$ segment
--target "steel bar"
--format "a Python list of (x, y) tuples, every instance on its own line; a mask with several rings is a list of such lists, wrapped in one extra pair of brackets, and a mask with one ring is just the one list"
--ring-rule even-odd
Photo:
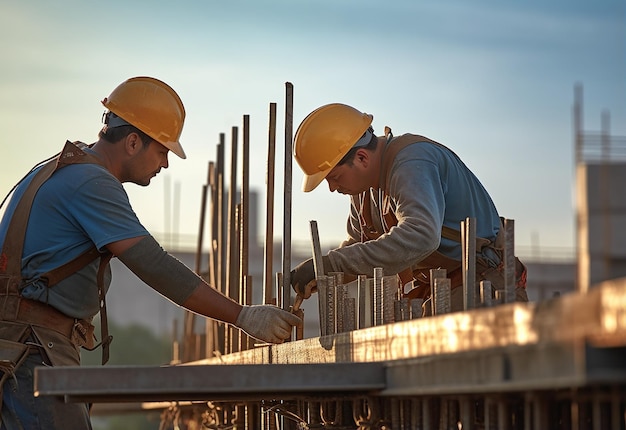
[(434, 288), (432, 293), (433, 315), (441, 315), (446, 314), (451, 312), (451, 280), (448, 278), (434, 278)]
[(290, 82), (286, 82), (285, 87), (286, 94), (285, 119), (284, 175), (284, 199), (283, 207), (284, 211), (283, 220), (283, 265), (282, 269), (283, 275), (282, 301), (281, 306), (284, 310), (289, 310), (291, 303), (290, 273), (291, 271), (291, 237), (292, 205), (292, 158), (293, 150), (292, 146), (293, 134), (293, 86)]
[(317, 222), (314, 220), (310, 220), (310, 231), (311, 237), (312, 251), (314, 266), (315, 274), (316, 278), (325, 275), (325, 271), (323, 265), (322, 253)]
[[(312, 251), (312, 255), (316, 279), (318, 280), (325, 275), (318, 229), (317, 222), (314, 220), (310, 220), (310, 230)], [(326, 323), (327, 308), (326, 303), (326, 294), (323, 295), (318, 284), (318, 292), (317, 296), (318, 300), (318, 306), (320, 318), (321, 335), (327, 334)], [(301, 298), (297, 297), (294, 306), (295, 311), (299, 309)]]
[[(517, 302), (510, 304), (400, 322), (395, 324), (367, 328), (337, 335), (328, 340), (312, 338), (302, 340), (295, 345), (283, 344), (270, 347), (270, 351), (256, 349), (245, 353), (219, 357), (222, 364), (267, 363), (267, 354), (271, 355), (273, 363), (295, 362), (374, 361), (424, 357), (439, 354), (450, 354), (476, 351), (499, 347), (517, 348), (526, 345), (539, 345), (564, 344), (585, 342), (594, 347), (618, 347), (626, 345), (626, 320), (623, 316), (623, 310), (626, 306), (626, 282), (622, 279), (604, 283), (593, 288), (586, 294), (564, 294), (556, 300), (541, 303), (527, 302)], [(612, 374), (597, 374), (599, 378), (612, 378)], [(605, 360), (612, 365), (610, 353)], [(393, 342), (389, 341), (391, 335)]]
[(480, 291), (480, 305), (483, 307), (490, 307), (493, 305), (492, 286), (490, 281), (486, 280), (482, 280), (479, 285)]
[(383, 307), (382, 303), (383, 287), (382, 288), (383, 269), (380, 267), (375, 267), (373, 277), (373, 315), (372, 320), (374, 326), (379, 326), (383, 324)]
[[(250, 167), (250, 115), (243, 115), (243, 128), (242, 132), (243, 136), (242, 149), (242, 173), (241, 194), (240, 203), (241, 201), (240, 236), (240, 282), (243, 286), (245, 278), (249, 275), (249, 266), (250, 216), (249, 189), (250, 177), (249, 173)], [(246, 304), (247, 300), (246, 296), (242, 294), (240, 297), (240, 304)], [(252, 294), (251, 288), (253, 284), (249, 283), (248, 288), (250, 289), (249, 293)]]
[[(208, 185), (210, 191), (211, 191), (209, 200), (210, 204), (210, 233), (211, 237), (209, 249), (208, 266), (208, 282), (215, 289), (219, 290), (219, 285), (217, 281), (216, 257), (217, 247), (216, 249), (217, 227), (217, 215), (216, 211), (217, 205), (216, 198), (217, 184), (215, 162), (209, 162)], [(212, 358), (215, 351), (219, 350), (218, 343), (218, 326), (217, 321), (206, 317), (205, 322), (205, 335), (207, 340), (205, 344), (205, 357)]]
[(217, 238), (217, 242), (215, 246), (217, 257), (217, 272), (218, 288), (223, 294), (228, 295), (226, 279), (226, 246), (224, 246), (226, 240), (226, 233), (227, 225), (225, 217), (225, 183), (224, 179), (225, 171), (224, 167), (225, 163), (225, 134), (220, 132), (219, 139), (219, 143), (217, 147), (216, 173), (217, 179), (216, 218)]
[(464, 296), (464, 310), (474, 309), (476, 307), (478, 294), (476, 290), (476, 219), (468, 217), (461, 223), (462, 251), (463, 290)]
[[(371, 326), (371, 322), (366, 321), (366, 308), (369, 302), (369, 291), (367, 285), (368, 280), (366, 275), (359, 275), (357, 278), (358, 302), (358, 322), (357, 329), (367, 328), (365, 327)], [(371, 315), (371, 311), (369, 314)]]
[(514, 234), (514, 220), (510, 219), (505, 219), (504, 222), (505, 241), (504, 256), (504, 297), (505, 303), (511, 303), (515, 301), (515, 281), (516, 273), (515, 275)]
[(229, 297), (238, 302), (239, 302), (238, 285), (238, 272), (236, 269), (238, 242), (236, 238), (237, 226), (236, 212), (237, 202), (237, 172), (238, 150), (238, 127), (233, 125), (231, 135), (231, 152), (230, 175), (230, 179), (228, 197), (228, 241), (227, 246), (228, 248), (226, 266), (227, 275), (227, 289)]
[[(237, 218), (237, 173), (238, 151), (238, 127), (234, 125), (231, 129), (231, 149), (230, 172), (230, 180), (228, 188), (228, 212), (226, 264), (226, 285), (227, 295), (236, 302), (239, 302), (239, 280), (237, 259), (238, 261)], [(238, 337), (238, 331), (231, 326), (226, 327), (228, 341), (225, 346), (225, 353), (232, 353)]]
[(434, 298), (435, 286), (435, 280), (440, 278), (444, 280), (447, 276), (447, 270), (443, 268), (439, 268), (435, 269), (429, 269), (429, 279), (431, 296), (430, 301), (430, 315), (436, 315), (436, 310), (435, 306), (436, 306)]
[(267, 304), (275, 303), (273, 284), (273, 262), (274, 240), (274, 216), (275, 160), (276, 132), (276, 103), (270, 103), (269, 108), (268, 154), (267, 159), (266, 184), (266, 219), (264, 249), (264, 266), (263, 291), (264, 303)]
[(316, 394), (357, 392), (362, 393), (380, 391), (385, 385), (384, 367), (381, 363), (284, 365), (192, 366), (187, 365), (158, 367), (154, 366), (113, 366), (99, 367), (69, 366), (54, 368), (41, 368), (36, 371), (36, 396), (63, 396), (69, 401), (95, 401), (99, 402), (144, 400), (144, 401), (216, 399), (223, 400), (243, 400), (261, 395), (267, 398), (280, 394), (281, 398), (308, 396)]
[(328, 323), (328, 283), (327, 281), (328, 277), (324, 276), (319, 276), (316, 281), (317, 281), (318, 308), (319, 316), (320, 336), (324, 336), (330, 334), (330, 329)]

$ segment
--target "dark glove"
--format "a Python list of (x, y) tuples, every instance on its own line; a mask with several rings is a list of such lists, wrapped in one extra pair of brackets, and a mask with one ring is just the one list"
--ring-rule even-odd
[(293, 269), (290, 275), (290, 279), (292, 287), (298, 296), (300, 296), (305, 299), (308, 299), (312, 293), (317, 291), (316, 279), (313, 259), (311, 258), (301, 263)]
[[(316, 276), (313, 259), (309, 259), (299, 264), (294, 270), (292, 270), (290, 278), (291, 284), (296, 294), (304, 299), (308, 299), (312, 293), (317, 292)], [(324, 273), (330, 273), (332, 270), (328, 256), (322, 256), (322, 264)]]

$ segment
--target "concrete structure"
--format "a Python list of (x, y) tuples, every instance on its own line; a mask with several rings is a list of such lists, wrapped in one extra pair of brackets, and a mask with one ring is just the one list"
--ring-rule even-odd
[(584, 131), (582, 121), (582, 88), (578, 86), (575, 95), (574, 120), (576, 137), (575, 142), (578, 242), (578, 290), (583, 291), (602, 281), (626, 276), (626, 200), (623, 187), (626, 182), (626, 137), (610, 136), (610, 123), (608, 111), (602, 114), (602, 130), (598, 132)]

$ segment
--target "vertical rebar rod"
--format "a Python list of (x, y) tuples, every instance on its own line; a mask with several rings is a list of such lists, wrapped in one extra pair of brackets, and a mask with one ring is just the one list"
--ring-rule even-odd
[(217, 240), (216, 246), (217, 262), (217, 287), (223, 294), (228, 295), (226, 288), (226, 273), (225, 269), (226, 251), (226, 247), (224, 246), (226, 233), (225, 206), (224, 196), (225, 190), (224, 178), (225, 150), (225, 133), (220, 133), (220, 141), (217, 148), (217, 197), (216, 218)]
[[(231, 282), (235, 282), (230, 287), (235, 290), (233, 299), (241, 304), (245, 303), (244, 302), (245, 293), (244, 288), (243, 281), (240, 277), (241, 271), (240, 250), (239, 246), (241, 242), (241, 228), (242, 208), (241, 203), (237, 203), (235, 207), (235, 231), (233, 237), (233, 242), (235, 244), (235, 250), (236, 256), (231, 262), (231, 271), (232, 273)], [(244, 332), (229, 325), (229, 329), (231, 332), (231, 347), (230, 352), (232, 353), (240, 351), (240, 339)]]
[[(236, 237), (237, 228), (236, 209), (237, 185), (237, 180), (238, 126), (233, 126), (231, 130), (231, 150), (230, 179), (228, 197), (228, 216), (226, 266), (226, 290), (229, 297), (239, 303), (238, 290), (238, 266), (236, 263), (238, 241)], [(226, 331), (228, 334), (227, 353), (232, 353), (233, 339), (237, 331), (230, 326), (226, 326)]]
[(276, 103), (270, 103), (269, 108), (268, 154), (267, 159), (266, 186), (266, 218), (265, 235), (264, 258), (263, 297), (266, 304), (274, 303), (275, 301), (272, 285), (273, 274), (274, 226), (274, 199), (275, 177), (275, 159), (276, 125)]
[(432, 296), (433, 308), (433, 315), (442, 315), (451, 312), (451, 280), (448, 278), (434, 278), (434, 288)]
[(478, 295), (476, 289), (476, 219), (468, 217), (461, 223), (462, 249), (462, 263), (464, 302), (464, 310), (475, 309)]
[[(243, 115), (243, 122), (242, 163), (241, 204), (240, 237), (240, 281), (243, 286), (245, 278), (249, 275), (249, 240), (250, 242), (249, 214), (250, 210), (249, 205), (249, 186), (250, 180), (249, 176), (250, 156), (250, 115)], [(240, 304), (246, 304), (246, 297), (241, 294), (240, 299)], [(252, 290), (248, 292), (252, 295)], [(252, 287), (249, 283), (248, 288)]]
[(482, 280), (480, 283), (480, 302), (482, 307), (491, 307), (493, 304), (492, 286), (490, 281), (486, 280)]
[[(217, 273), (216, 282), (216, 287), (223, 295), (228, 295), (227, 289), (225, 264), (226, 258), (226, 246), (224, 246), (226, 239), (226, 231), (227, 225), (225, 215), (226, 208), (225, 203), (225, 185), (224, 181), (225, 169), (225, 148), (226, 142), (224, 133), (220, 133), (219, 138), (219, 143), (217, 147), (217, 159), (216, 163), (217, 169), (216, 213), (216, 220), (217, 240), (215, 244)], [(226, 354), (226, 349), (228, 334), (228, 325), (223, 323), (218, 323), (217, 329), (220, 346), (219, 350), (222, 354)]]
[(395, 322), (394, 307), (397, 300), (398, 292), (398, 277), (394, 274), (389, 276), (383, 276), (381, 284), (382, 292), (381, 296), (382, 300), (382, 324), (389, 324)]
[(228, 203), (228, 248), (226, 265), (227, 269), (227, 289), (229, 297), (238, 302), (239, 302), (238, 291), (238, 272), (235, 268), (239, 265), (236, 265), (237, 257), (237, 248), (238, 242), (236, 238), (237, 224), (236, 214), (237, 200), (237, 172), (238, 150), (238, 127), (233, 126), (231, 136), (231, 153), (230, 176)]
[(283, 207), (284, 211), (283, 222), (283, 271), (282, 308), (289, 311), (291, 292), (290, 286), (291, 256), (291, 234), (292, 188), (292, 156), (293, 150), (292, 146), (293, 132), (293, 85), (287, 81), (285, 85), (286, 89), (285, 128), (284, 175), (284, 203)]
[(321, 335), (329, 334), (327, 323), (328, 317), (327, 296), (327, 285), (326, 280), (323, 280), (323, 288), (320, 284), (320, 279), (324, 277), (325, 273), (324, 269), (318, 228), (316, 220), (310, 220), (310, 228), (312, 252), (312, 256), (314, 265), (315, 276), (318, 283), (318, 292), (317, 296), (320, 321), (320, 331)]
[[(217, 282), (216, 263), (216, 250), (215, 246), (217, 234), (217, 229), (216, 224), (217, 219), (216, 212), (217, 205), (215, 200), (216, 198), (216, 171), (214, 162), (209, 162), (208, 184), (211, 192), (209, 200), (210, 204), (210, 232), (211, 238), (210, 242), (208, 262), (209, 282), (212, 287), (219, 290), (219, 286)], [(217, 321), (206, 317), (205, 322), (205, 334), (207, 340), (205, 344), (205, 357), (208, 358), (212, 357), (215, 350), (217, 350)]]
[(383, 324), (382, 288), (383, 269), (377, 266), (374, 270), (373, 283), (374, 281), (373, 288), (374, 295), (373, 304), (373, 326), (378, 326)]
[(429, 278), (431, 298), (430, 299), (431, 311), (431, 315), (435, 315), (435, 310), (436, 312), (435, 305), (435, 280), (441, 278), (445, 279), (447, 276), (447, 270), (442, 268), (436, 269), (429, 269)]
[(326, 319), (327, 334), (332, 335), (337, 333), (337, 301), (336, 278), (332, 276), (326, 276), (327, 285), (326, 300)]
[(323, 261), (318, 226), (316, 220), (310, 220), (310, 229), (312, 249), (312, 254), (314, 266), (315, 274), (316, 277), (324, 276), (325, 272), (323, 265)]
[(316, 278), (317, 284), (318, 294), (318, 306), (319, 316), (320, 332), (320, 336), (324, 336), (330, 334), (330, 331), (328, 325), (328, 291), (327, 276), (319, 276)]
[(505, 283), (504, 287), (505, 293), (505, 303), (511, 303), (515, 301), (515, 266), (514, 243), (514, 220), (510, 219), (505, 219), (504, 222), (505, 243), (504, 254), (504, 279)]
[(367, 276), (362, 274), (357, 277), (358, 303), (358, 320), (357, 329), (362, 329), (367, 327), (366, 314), (366, 308), (368, 301)]

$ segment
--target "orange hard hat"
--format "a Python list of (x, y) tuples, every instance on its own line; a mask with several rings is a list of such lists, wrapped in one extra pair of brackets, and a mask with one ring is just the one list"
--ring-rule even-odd
[(316, 188), (357, 142), (371, 125), (374, 116), (362, 112), (348, 105), (337, 103), (323, 105), (310, 113), (302, 122), (297, 129), (294, 141), (294, 156), (305, 175), (302, 186), (303, 192), (309, 192)]
[(169, 85), (157, 79), (149, 77), (135, 77), (126, 80), (115, 88), (110, 95), (102, 100), (102, 104), (110, 111), (149, 136), (170, 150), (181, 158), (185, 159), (186, 155), (179, 141), (185, 118), (185, 109), (179, 96)]

